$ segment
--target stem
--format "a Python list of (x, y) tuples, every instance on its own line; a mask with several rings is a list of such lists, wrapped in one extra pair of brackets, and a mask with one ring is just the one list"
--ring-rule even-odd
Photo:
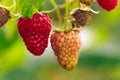
[(50, 1), (52, 4), (56, 9), (56, 11), (58, 19), (60, 26), (62, 26), (62, 17), (59, 9), (57, 5), (54, 0), (50, 0)]
[(20, 13), (15, 14), (13, 11), (15, 10), (16, 6), (16, 2), (17, 1), (13, 0), (13, 4), (12, 5), (8, 7), (9, 6), (0, 5), (0, 7), (2, 7), (10, 11), (11, 15), (12, 15), (19, 18), (20, 17), (21, 17)]
[(68, 0), (65, 0), (65, 6), (66, 4), (65, 12), (65, 16), (64, 29), (66, 30), (68, 25), (68, 21), (69, 13), (69, 4)]
[[(63, 9), (66, 7), (65, 4), (61, 4), (63, 5), (58, 5), (57, 4), (58, 8)], [(70, 7), (70, 3), (74, 2), (74, 0), (69, 0), (71, 1), (67, 0), (69, 1), (69, 5)], [(69, 10), (70, 10), (70, 9), (69, 8)]]
[(21, 17), (20, 13), (15, 14), (13, 11), (15, 10), (16, 6), (16, 2), (17, 1), (13, 0), (13, 4), (12, 5), (8, 7), (9, 6), (0, 5), (0, 7), (7, 9), (9, 12), (10, 10), (11, 15), (12, 15), (19, 18), (20, 17)]
[(63, 32), (64, 30), (64, 29), (56, 27), (53, 26), (53, 32), (54, 30), (58, 32)]
[(16, 7), (16, 2), (17, 1), (13, 0), (13, 4), (12, 5), (8, 7), (3, 5), (0, 5), (0, 7), (6, 8), (6, 9), (10, 11), (10, 10), (14, 10)]
[(16, 7), (16, 2), (17, 1), (13, 0), (13, 5), (12, 5), (9, 7), (7, 8), (10, 10), (14, 10)]
[(47, 13), (47, 14), (52, 12), (56, 10), (56, 8), (52, 9), (48, 11), (41, 11), (41, 13)]

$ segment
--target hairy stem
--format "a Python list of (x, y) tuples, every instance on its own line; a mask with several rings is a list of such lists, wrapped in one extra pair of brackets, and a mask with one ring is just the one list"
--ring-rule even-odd
[(54, 0), (50, 0), (50, 1), (52, 4), (56, 9), (56, 11), (58, 19), (60, 26), (62, 26), (62, 17), (59, 9), (57, 5)]
[(8, 7), (3, 5), (0, 5), (0, 7), (6, 8), (7, 10), (11, 10), (10, 11), (15, 9), (16, 7), (16, 2), (17, 1), (13, 0), (13, 4), (12, 5)]
[(69, 1), (67, 0), (65, 0), (65, 6), (66, 4), (65, 11), (65, 16), (64, 29), (66, 30), (68, 25), (68, 21), (69, 13)]

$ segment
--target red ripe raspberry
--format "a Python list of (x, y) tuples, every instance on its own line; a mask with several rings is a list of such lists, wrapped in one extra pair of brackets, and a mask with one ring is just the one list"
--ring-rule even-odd
[(98, 4), (104, 9), (108, 11), (111, 11), (112, 10), (117, 6), (118, 0), (97, 0)]
[(37, 56), (37, 55), (41, 55), (44, 51), (48, 44), (48, 39), (51, 29), (51, 22), (48, 16), (44, 14), (40, 13), (37, 13), (33, 15), (32, 19), (28, 18), (20, 18), (18, 22), (18, 30), (20, 34), (23, 39), (23, 41), (24, 41), (27, 48), (31, 53)]

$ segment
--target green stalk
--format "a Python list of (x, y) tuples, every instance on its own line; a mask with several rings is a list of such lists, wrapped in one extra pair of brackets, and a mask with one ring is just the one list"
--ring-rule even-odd
[(52, 9), (48, 11), (41, 11), (41, 13), (47, 13), (47, 14), (52, 12), (56, 10), (56, 8)]
[(50, 0), (50, 1), (52, 4), (56, 9), (56, 11), (58, 19), (60, 26), (62, 26), (62, 17), (59, 9), (57, 5), (54, 0)]
[(68, 24), (69, 11), (69, 4), (68, 0), (65, 0), (65, 6), (66, 4), (65, 13), (65, 20), (64, 25), (64, 29), (67, 30)]
[(13, 0), (13, 2), (11, 6), (8, 6), (0, 5), (0, 7), (2, 7), (8, 10), (9, 12), (10, 10), (10, 14), (18, 18), (21, 16), (20, 13), (17, 13), (17, 14), (13, 12), (15, 10), (16, 6), (16, 2), (17, 1)]
[(10, 11), (15, 9), (16, 7), (16, 2), (17, 1), (13, 0), (13, 4), (12, 5), (8, 7), (3, 5), (0, 5), (0, 7), (6, 8), (6, 9)]

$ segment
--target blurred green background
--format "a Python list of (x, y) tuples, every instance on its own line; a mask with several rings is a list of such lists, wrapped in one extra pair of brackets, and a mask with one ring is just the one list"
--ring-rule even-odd
[[(49, 43), (48, 47), (43, 55), (39, 57), (36, 57), (31, 54), (27, 51), (23, 42), (18, 33), (16, 23), (17, 25), (17, 20), (13, 19), (9, 20), (9, 21), (4, 27), (0, 29), (0, 80), (120, 80), (120, 4), (118, 4), (117, 8), (111, 12), (107, 12), (99, 7), (96, 3), (93, 7), (93, 9), (101, 12), (97, 15), (93, 15), (93, 18), (91, 22), (88, 26), (86, 26), (84, 30), (82, 30), (80, 34), (82, 42), (82, 46), (80, 52), (79, 62), (77, 66), (71, 71), (69, 72), (61, 68), (57, 62), (57, 61), (51, 48)], [(46, 1), (45, 5), (40, 9), (45, 10), (52, 9), (52, 5), (50, 4), (49, 0), (46, 0)], [(12, 0), (0, 0), (0, 4), (8, 6), (12, 4)], [(62, 4), (64, 0), (56, 0), (57, 4)], [(15, 0), (17, 1), (17, 7), (16, 11), (19, 11), (19, 0)], [(50, 14), (51, 18), (56, 17), (54, 12)], [(76, 8), (76, 2), (73, 2), (71, 6)]]

